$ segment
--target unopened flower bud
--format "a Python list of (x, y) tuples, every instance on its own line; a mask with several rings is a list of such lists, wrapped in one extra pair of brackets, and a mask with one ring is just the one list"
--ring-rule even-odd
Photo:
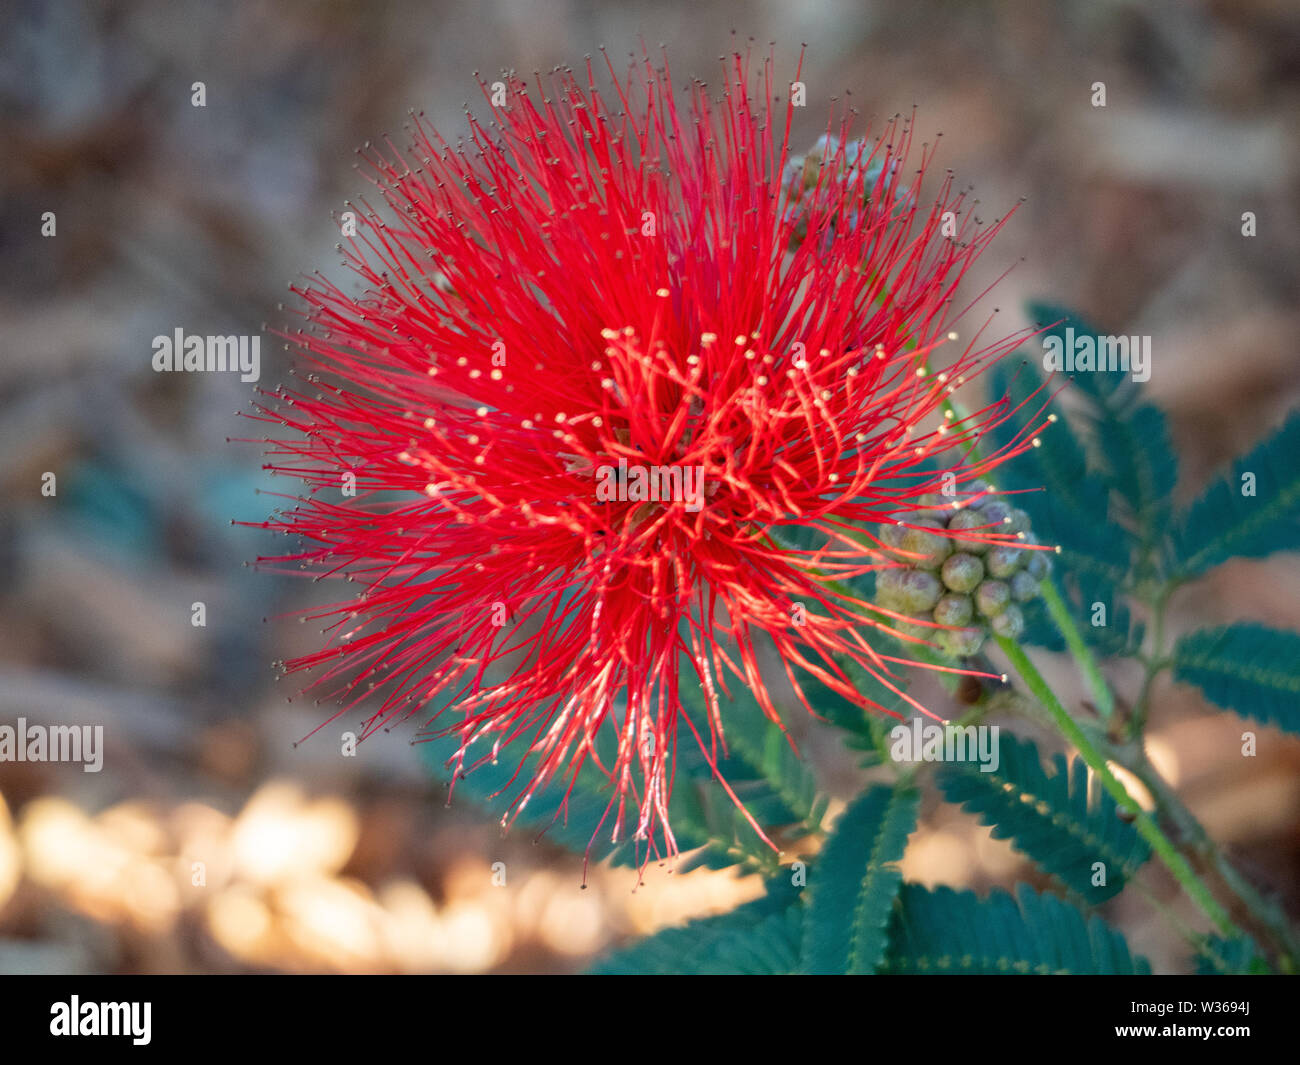
[(940, 582), (933, 574), (920, 570), (903, 571), (900, 589), (900, 598), (901, 608), (911, 614), (918, 615), (930, 610), (935, 606), (944, 590)]
[(1039, 591), (1040, 581), (1026, 570), (1020, 570), (1011, 576), (1010, 583), (1012, 599), (1018, 602), (1026, 602), (1036, 597)]
[(1021, 549), (1004, 545), (998, 545), (991, 548), (985, 557), (985, 567), (989, 576), (1000, 579), (1010, 578), (1018, 569), (1023, 552)]
[(923, 640), (931, 640), (937, 631), (932, 627), (920, 625), (910, 622), (895, 622), (893, 627), (901, 634)]
[(943, 583), (951, 591), (964, 594), (973, 591), (984, 576), (984, 567), (980, 559), (964, 552), (951, 555), (944, 563), (941, 570)]
[(994, 633), (1013, 640), (1018, 639), (1024, 633), (1025, 621), (1023, 613), (1020, 607), (1014, 604), (1009, 604), (998, 614), (992, 618), (990, 624)]
[[(1050, 571), (1050, 561), (1032, 538), (1029, 514), (998, 496), (985, 482), (975, 481), (956, 498), (932, 494), (921, 496), (907, 526), (885, 525), (879, 529), (879, 540), (900, 564), (877, 575), (877, 604), (911, 619), (894, 623), (900, 633), (930, 642), (951, 657), (964, 658), (977, 655), (989, 631), (1017, 640), (1025, 629), (1024, 613), (1017, 604), (1027, 602), (1038, 596), (1040, 581)], [(963, 539), (963, 534), (995, 537), (995, 543)]]
[[(981, 527), (987, 526), (989, 521), (984, 515), (984, 510), (965, 509), (957, 512), (949, 519), (948, 528), (954, 531), (962, 531), (978, 528), (982, 529), (981, 536), (986, 530)], [(954, 538), (954, 549), (971, 554), (983, 554), (989, 549), (989, 545), (985, 542), (972, 539), (960, 538)]]
[[(937, 570), (952, 552), (953, 547), (948, 537), (925, 531), (924, 529), (907, 529), (903, 537), (901, 546), (902, 550), (911, 553), (905, 560), (908, 564), (924, 570)], [(934, 528), (940, 528), (937, 523), (927, 523)], [(921, 557), (909, 557), (914, 554)]]
[(902, 546), (903, 537), (907, 530), (902, 526), (892, 523), (883, 525), (879, 529), (879, 539), (888, 547), (897, 548)]
[(906, 571), (901, 569), (892, 568), (879, 571), (876, 576), (876, 601), (882, 606), (888, 609), (895, 610), (902, 609), (902, 588), (903, 576)]
[(936, 623), (948, 626), (959, 627), (968, 625), (973, 617), (974, 609), (973, 602), (969, 596), (950, 592), (941, 596), (933, 609), (933, 616)]
[(980, 614), (992, 618), (1001, 613), (1009, 604), (1011, 595), (1010, 588), (1006, 582), (998, 580), (986, 580), (981, 582), (975, 591), (974, 597), (975, 605)]
[(1046, 551), (1036, 550), (1031, 552), (1026, 565), (1026, 571), (1035, 578), (1042, 580), (1051, 572), (1052, 565), (1051, 560)]
[(989, 533), (1005, 533), (1011, 531), (1007, 519), (1012, 517), (1012, 508), (1007, 504), (999, 500), (993, 500), (978, 511), (983, 524), (991, 526), (988, 530)]
[(945, 524), (951, 512), (950, 500), (938, 493), (926, 493), (919, 497), (918, 503), (929, 509), (917, 511), (917, 517), (933, 521), (941, 527)]
[(972, 627), (942, 630), (936, 638), (936, 642), (945, 653), (953, 657), (959, 658), (972, 656), (978, 653), (984, 641), (984, 634), (983, 629)]

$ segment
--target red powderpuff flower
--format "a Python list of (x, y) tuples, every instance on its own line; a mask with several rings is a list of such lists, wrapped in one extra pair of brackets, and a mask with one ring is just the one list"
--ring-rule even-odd
[[(927, 206), (900, 186), (911, 124), (895, 120), (876, 141), (849, 142), (847, 115), (802, 165), (790, 152), (792, 107), (754, 106), (747, 57), (726, 60), (720, 98), (695, 82), (680, 113), (668, 73), (645, 61), (602, 96), (592, 73), (560, 72), (547, 84), (510, 79), (486, 126), (470, 117), (470, 140), (453, 147), (415, 117), (410, 150), (366, 153), (382, 205), (352, 204), (360, 230), (339, 247), (365, 288), (358, 297), (319, 276), (295, 290), (306, 303), (304, 328), (288, 336), (313, 368), (310, 392), (287, 392), (256, 416), (296, 431), (273, 443), (267, 468), (305, 482), (307, 495), (265, 525), (301, 539), (302, 550), (272, 560), (353, 582), (347, 599), (314, 612), (328, 621), (329, 645), (286, 664), (287, 671), (319, 670), (312, 685), (351, 710), (369, 697), (382, 701), (362, 732), (423, 711), (431, 733), (459, 737), (458, 769), (467, 771), (507, 749), (520, 757), (510, 812), (559, 774), (571, 783), (585, 763), (598, 765), (611, 785), (605, 828), (662, 855), (677, 851), (667, 814), (678, 728), (684, 724), (714, 766), (725, 734), (717, 693), (734, 677), (780, 722), (758, 663), (761, 643), (774, 648), (804, 706), (803, 675), (870, 709), (836, 659), (853, 661), (895, 691), (894, 657), (874, 651), (868, 636), (898, 616), (853, 598), (839, 582), (891, 563), (866, 525), (914, 517), (950, 471), (963, 484), (1008, 454), (967, 465), (962, 446), (1011, 413), (1004, 400), (953, 424), (934, 416), (955, 386), (1017, 343), (966, 344), (945, 373), (928, 373), (925, 360), (951, 329), (955, 287), (998, 226), (981, 228), (947, 177)], [(702, 685), (708, 708), (708, 736), (682, 711), (681, 684)], [(617, 735), (613, 760), (599, 761), (594, 740), (602, 729)], [(800, 550), (786, 541), (801, 529), (820, 545)], [(759, 80), (767, 100), (774, 94), (770, 59)], [(919, 188), (932, 153), (926, 149), (910, 187)]]

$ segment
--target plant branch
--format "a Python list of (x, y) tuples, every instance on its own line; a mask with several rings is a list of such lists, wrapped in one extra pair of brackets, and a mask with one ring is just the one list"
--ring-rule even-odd
[(1040, 583), (1040, 591), (1047, 610), (1084, 676), (1099, 714), (1103, 721), (1109, 722), (1114, 712), (1114, 697), (1096, 659), (1079, 630), (1064, 599), (1052, 578), (1048, 576)]
[(1139, 749), (1137, 756), (1125, 758), (1120, 751), (1107, 751), (1108, 755), (1132, 772), (1152, 794), (1158, 809), (1169, 817), (1193, 852), (1218, 874), (1228, 888), (1233, 892), (1260, 927), (1267, 930), (1275, 945), (1292, 965), (1300, 958), (1300, 939), (1278, 907), (1270, 903), (1248, 879), (1236, 869), (1200, 823), (1147, 758), (1144, 750)]
[(996, 636), (997, 642), (1018, 674), (1051, 715), (1057, 728), (1075, 748), (1119, 806), (1131, 815), (1136, 829), (1214, 926), (1225, 936), (1239, 935), (1240, 931), (1179, 851), (1161, 830), (1156, 822), (1140, 807), (1110, 770), (1103, 756), (1065, 709), (1049, 685), (1017, 642), (1002, 636)]

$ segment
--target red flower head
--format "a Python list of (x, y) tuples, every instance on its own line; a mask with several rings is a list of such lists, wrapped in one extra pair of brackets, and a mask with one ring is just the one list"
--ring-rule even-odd
[[(791, 106), (755, 107), (747, 57), (732, 57), (718, 99), (696, 82), (681, 113), (667, 72), (645, 62), (603, 96), (592, 73), (559, 72), (549, 84), (510, 79), (486, 126), (470, 117), (470, 141), (452, 147), (416, 117), (411, 150), (367, 155), (383, 205), (357, 205), (359, 232), (341, 248), (366, 289), (354, 297), (320, 276), (296, 290), (307, 304), (306, 327), (289, 338), (321, 374), (257, 416), (296, 431), (274, 444), (268, 468), (303, 480), (309, 493), (265, 526), (301, 538), (303, 550), (277, 559), (352, 582), (355, 592), (317, 615), (331, 620), (326, 648), (286, 664), (290, 671), (312, 669), (347, 712), (372, 693), (380, 700), (365, 729), (421, 712), (437, 734), (457, 734), (464, 770), (507, 749), (521, 760), (512, 810), (548, 781), (596, 759), (594, 739), (602, 729), (617, 735), (606, 827), (663, 854), (676, 850), (666, 815), (678, 728), (684, 721), (712, 764), (724, 730), (716, 694), (730, 676), (751, 688), (767, 716), (779, 719), (757, 664), (760, 643), (773, 646), (806, 706), (797, 678), (807, 674), (864, 706), (837, 660), (851, 659), (895, 690), (891, 663), (867, 638), (892, 615), (849, 596), (838, 582), (890, 563), (866, 524), (910, 519), (950, 470), (962, 484), (994, 463), (966, 466), (961, 445), (1011, 413), (999, 402), (953, 425), (935, 416), (955, 384), (1016, 344), (964, 345), (945, 374), (927, 372), (927, 355), (949, 337), (956, 284), (997, 227), (981, 228), (947, 178), (927, 206), (901, 186), (911, 124), (895, 120), (877, 140), (849, 142), (846, 117), (802, 164), (790, 155)], [(678, 699), (680, 684), (703, 685), (712, 736), (695, 732)], [(789, 546), (796, 529), (817, 533), (818, 548)], [(759, 78), (767, 100), (774, 92), (770, 60)]]

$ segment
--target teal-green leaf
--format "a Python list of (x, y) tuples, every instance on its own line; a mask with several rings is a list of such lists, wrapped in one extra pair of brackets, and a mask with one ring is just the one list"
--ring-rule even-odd
[(1173, 670), (1175, 679), (1197, 686), (1211, 702), (1234, 712), (1300, 735), (1300, 634), (1244, 623), (1190, 633), (1178, 640), (1173, 651)]
[(915, 827), (920, 797), (915, 788), (875, 786), (863, 793), (844, 812), (810, 870), (807, 910), (804, 931), (804, 970), (814, 974), (871, 974), (879, 966), (887, 945), (887, 928), (893, 901), (903, 879), (898, 865), (910, 834)]
[(897, 898), (890, 928), (889, 946), (881, 972), (924, 974), (1149, 974), (1151, 968), (1145, 958), (1132, 956), (1122, 934), (1095, 916), (1086, 919), (1076, 908), (1051, 895), (1039, 894), (1021, 884), (1015, 897), (996, 889), (984, 900), (970, 892), (941, 887), (933, 890), (914, 884), (904, 884)]
[[(722, 699), (721, 712), (729, 751), (718, 759), (719, 771), (753, 818), (769, 832), (792, 826), (800, 834), (817, 828), (826, 808), (810, 770), (743, 686), (733, 685), (734, 700)], [(683, 858), (678, 870), (684, 872), (701, 865), (719, 869), (737, 866), (746, 871), (771, 872), (779, 865), (779, 854), (761, 839), (717, 779), (689, 729), (680, 728), (674, 760), (674, 785), (669, 804), (669, 821)], [(646, 859), (646, 844), (631, 841), (611, 842), (615, 814), (608, 809), (613, 794), (608, 778), (589, 761), (580, 772), (564, 804), (567, 776), (537, 791), (515, 819), (513, 831), (526, 832), (589, 855), (595, 862), (609, 857), (615, 865), (634, 865)], [(531, 757), (520, 771), (523, 743), (503, 748), (495, 764), (483, 763), (454, 782), (453, 798), (473, 801), (501, 814), (531, 775)], [(451, 782), (446, 762), (455, 752), (459, 741), (452, 736), (422, 744), (427, 764), (437, 778)], [(707, 743), (708, 733), (703, 696), (698, 686), (682, 685), (681, 701)], [(611, 763), (613, 732), (607, 728), (596, 739), (604, 764)]]
[(1245, 935), (1228, 939), (1215, 934), (1206, 937), (1195, 956), (1197, 974), (1202, 975), (1229, 974), (1238, 975), (1263, 975), (1272, 972), (1267, 961), (1252, 937)]
[[(1083, 620), (1078, 624), (1086, 640), (1103, 655), (1130, 654), (1140, 638), (1133, 639), (1133, 625), (1119, 589), (1128, 580), (1133, 541), (1124, 529), (1108, 520), (1109, 496), (1107, 484), (1087, 467), (1086, 452), (1060, 406), (1054, 400), (1042, 413), (1056, 415), (1056, 421), (1042, 431), (1039, 447), (1031, 448), (995, 469), (989, 479), (1001, 489), (1016, 492), (1013, 501), (1030, 515), (1035, 538), (1041, 543), (1060, 546), (1061, 552), (1053, 558), (1057, 581), (1077, 618), (1087, 619), (1095, 602), (1107, 604), (1108, 626), (1094, 627)], [(992, 374), (991, 387), (995, 396), (1005, 394), (1026, 411), (1037, 410), (1043, 398), (1028, 399), (1042, 383), (1042, 377), (1032, 365), (1024, 364), (1014, 369), (1000, 364)], [(1025, 642), (1056, 650), (1064, 649), (1064, 643), (1035, 601), (1026, 612)], [(1016, 428), (1005, 424), (993, 430), (994, 443), (1000, 447), (1010, 443)]]
[[(1133, 616), (1119, 590), (1099, 582), (1091, 585), (1080, 579), (1077, 594), (1069, 589), (1063, 590), (1063, 594), (1086, 641), (1100, 656), (1132, 656), (1140, 652), (1143, 644), (1145, 625)], [(1093, 610), (1098, 602), (1105, 607), (1106, 624), (1092, 625)]]
[(1063, 638), (1053, 623), (1041, 598), (1035, 598), (1021, 605), (1025, 620), (1025, 629), (1020, 639), (1022, 644), (1040, 647), (1057, 653), (1064, 652), (1067, 648)]
[(766, 896), (721, 915), (694, 920), (681, 927), (666, 929), (602, 958), (590, 970), (594, 975), (782, 975), (797, 972), (799, 965), (803, 908), (792, 891), (779, 884)]
[(1145, 542), (1154, 545), (1167, 530), (1171, 496), (1177, 479), (1178, 463), (1169, 439), (1165, 415), (1157, 408), (1146, 403), (1124, 407), (1110, 402), (1094, 407), (1099, 454), (1105, 476), (1123, 503), (1126, 514)]
[[(1041, 352), (1043, 340), (1054, 335), (1064, 344), (1067, 338), (1067, 329), (1071, 329), (1075, 337), (1085, 335), (1096, 337), (1103, 335), (1097, 327), (1060, 305), (1039, 301), (1028, 301), (1025, 306), (1027, 316), (1034, 322), (1044, 328), (1037, 338), (1036, 346)], [(1079, 373), (1074, 378), (1076, 385), (1082, 390), (1101, 400), (1124, 388), (1127, 382), (1132, 383), (1128, 374), (1106, 372), (1102, 373)]]
[[(733, 684), (730, 700), (724, 692), (719, 692), (719, 707), (727, 753), (719, 762), (729, 783), (733, 783), (733, 769), (740, 769), (739, 779), (760, 779), (783, 806), (781, 813), (813, 830), (820, 826), (820, 810), (824, 808), (811, 767), (792, 745), (785, 732), (764, 714), (752, 692), (738, 684)], [(703, 735), (707, 737), (707, 716), (704, 695), (699, 686), (683, 687), (680, 698)], [(694, 771), (711, 776), (711, 772), (701, 755)], [(682, 742), (695, 746), (693, 737), (682, 736)]]
[[(1142, 559), (1154, 557), (1167, 533), (1172, 491), (1177, 479), (1178, 463), (1169, 439), (1165, 416), (1157, 407), (1140, 401), (1142, 390), (1128, 371), (1078, 372), (1069, 377), (1077, 394), (1084, 398), (1091, 431), (1092, 452), (1098, 461), (1100, 477), (1121, 505), (1119, 515), (1138, 538)], [(1088, 335), (1099, 343), (1107, 335), (1058, 306), (1031, 301), (1026, 310), (1035, 321), (1044, 324), (1065, 320), (1047, 330), (1039, 339), (1055, 335), (1065, 342), (1065, 330), (1072, 327), (1074, 336)]]
[[(1123, 531), (1109, 523), (1107, 486), (1086, 468), (1086, 453), (1057, 402), (1043, 406), (1043, 415), (1055, 414), (1057, 419), (1040, 433), (1040, 446), (1025, 451), (994, 469), (989, 478), (999, 489), (1015, 492), (1014, 503), (1030, 515), (1035, 538), (1041, 543), (1062, 547), (1055, 565), (1091, 584), (1118, 586), (1128, 575), (1131, 547)], [(1044, 392), (1031, 400), (1030, 395), (1043, 383), (1042, 375), (1028, 362), (1013, 369), (1002, 363), (993, 372), (990, 385), (993, 396), (1008, 395), (1015, 404), (1027, 403), (1017, 418), (992, 430), (993, 442), (998, 448), (1008, 445), (1022, 424), (1044, 404)]]
[[(616, 864), (633, 864), (645, 855), (627, 842), (611, 843), (613, 815), (606, 817), (610, 796), (602, 774), (585, 767), (568, 798), (567, 805), (562, 805), (567, 781), (553, 781), (550, 786), (535, 793), (528, 805), (516, 818), (512, 831), (550, 840), (578, 852), (586, 852), (594, 862), (612, 856)], [(435, 739), (419, 745), (425, 762), (435, 777), (450, 785), (453, 802), (468, 800), (500, 817), (521, 786), (518, 781), (527, 780), (531, 773), (530, 764), (523, 767), (513, 786), (511, 780), (519, 766), (519, 754), (511, 756), (512, 747), (504, 748), (495, 763), (483, 763), (453, 782), (446, 761), (453, 756), (459, 744), (458, 738), (452, 736)], [(702, 845), (707, 840), (682, 837), (685, 833), (678, 833), (681, 849)]]
[[(1234, 463), (1231, 475), (1216, 479), (1176, 523), (1174, 533), (1176, 574), (1186, 577), (1195, 576), (1233, 556), (1263, 557), (1277, 551), (1300, 549), (1300, 412), (1294, 413), (1274, 435)], [(1243, 495), (1243, 477), (1246, 473), (1254, 476), (1254, 495)]]
[[(1117, 894), (1140, 865), (1149, 857), (1149, 848), (1133, 827), (1119, 819), (1115, 801), (1101, 788), (1090, 802), (1087, 766), (1079, 758), (1068, 764), (1064, 755), (1058, 753), (1053, 760), (1054, 773), (1046, 771), (1035, 745), (1002, 731), (999, 738), (999, 761), (996, 769), (985, 773), (977, 762), (946, 762), (937, 775), (937, 782), (946, 799), (979, 817), (981, 822), (992, 827), (994, 838), (1006, 839), (1084, 901), (1095, 905)], [(1093, 886), (1093, 867), (1099, 861), (1105, 866), (1106, 884)]]

